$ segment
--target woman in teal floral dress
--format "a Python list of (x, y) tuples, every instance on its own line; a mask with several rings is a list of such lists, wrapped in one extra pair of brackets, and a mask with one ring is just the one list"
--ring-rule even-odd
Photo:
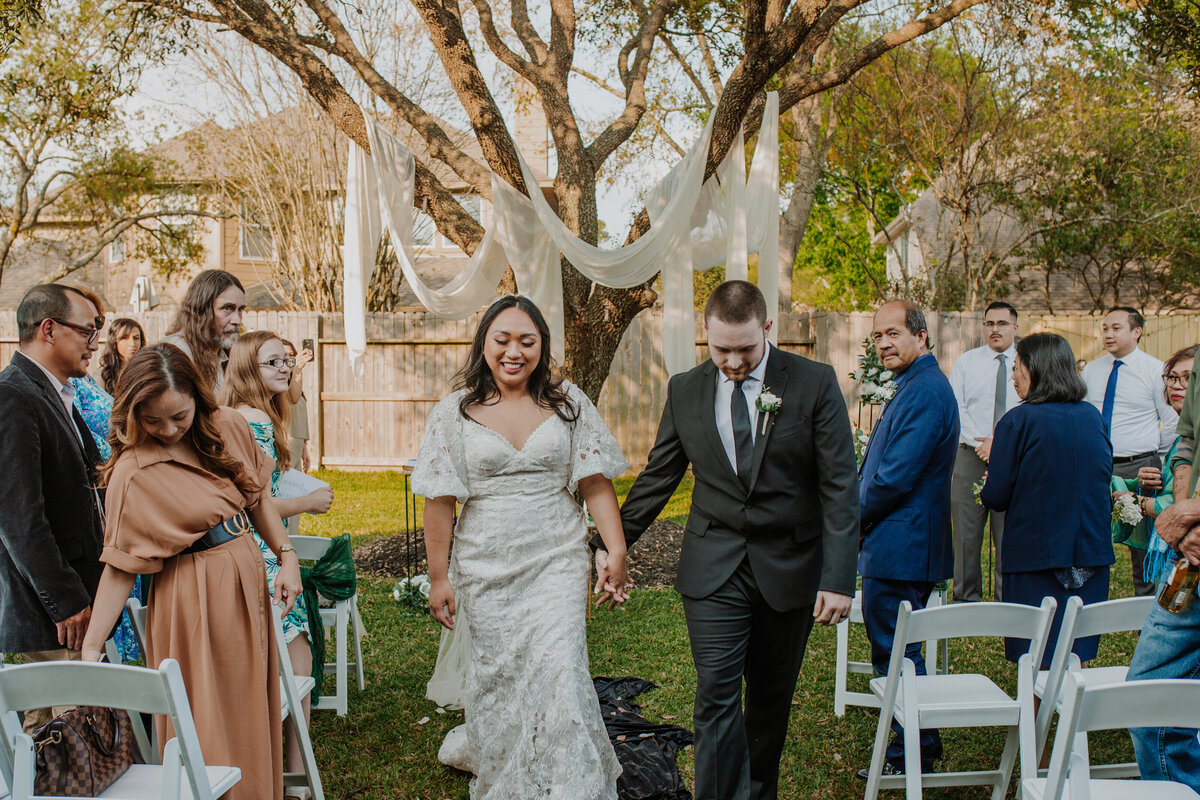
[[(272, 474), (272, 496), (276, 498), (275, 505), (287, 525), (288, 518), (301, 513), (325, 513), (332, 503), (332, 492), (327, 486), (297, 499), (278, 497), (280, 476), (290, 462), (287, 433), (291, 406), (288, 389), (294, 359), (287, 358), (282, 340), (270, 332), (256, 331), (241, 335), (230, 353), (220, 397), (221, 404), (232, 407), (246, 418), (260, 449), (277, 462)], [(284, 636), (295, 672), (300, 675), (311, 674), (313, 667), (306, 606), (302, 595), (283, 621)], [(269, 585), (272, 591), (279, 564), (270, 548), (255, 534), (265, 562)], [(302, 764), (298, 743), (288, 740), (287, 755), (287, 771), (302, 771)], [(305, 717), (309, 715), (309, 702), (307, 696), (304, 701)]]

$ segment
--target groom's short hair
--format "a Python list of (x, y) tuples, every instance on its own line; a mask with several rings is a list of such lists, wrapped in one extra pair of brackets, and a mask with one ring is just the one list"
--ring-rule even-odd
[(755, 321), (765, 325), (767, 321), (767, 309), (764, 296), (757, 286), (746, 281), (732, 280), (718, 285), (710, 295), (705, 305), (704, 312), (705, 322), (714, 317), (726, 323), (738, 324)]

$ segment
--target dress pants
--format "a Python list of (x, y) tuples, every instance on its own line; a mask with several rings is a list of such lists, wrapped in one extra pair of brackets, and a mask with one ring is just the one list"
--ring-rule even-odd
[[(695, 800), (775, 800), (778, 795), (778, 772), (798, 676), (812, 623), (812, 605), (784, 613), (771, 608), (761, 595), (748, 560), (744, 560), (729, 579), (716, 591), (701, 599), (682, 597), (698, 684), (694, 709)], [(743, 710), (742, 681), (746, 684)]]
[[(49, 708), (29, 709), (24, 712), (22, 726), (25, 733), (31, 734), (34, 730), (55, 717), (75, 707), (71, 705)], [(81, 661), (81, 651), (63, 648), (52, 650), (27, 652), (22, 655), (27, 663), (58, 661)]]
[[(1129, 546), (1131, 561), (1131, 574), (1133, 581), (1134, 592), (1136, 596), (1148, 596), (1154, 592), (1154, 585), (1144, 580), (1144, 562), (1147, 551)], [(1119, 477), (1128, 479), (1135, 478), (1142, 467), (1161, 468), (1161, 459), (1155, 454), (1145, 458), (1126, 463), (1114, 464), (1113, 474)]]
[[(1127, 681), (1161, 679), (1200, 679), (1200, 598), (1196, 598), (1190, 607), (1179, 613), (1171, 613), (1154, 604), (1141, 631), (1127, 677)], [(1200, 793), (1200, 748), (1196, 729), (1160, 728), (1130, 728), (1137, 760), (1143, 780), (1173, 781), (1185, 784)], [(1164, 574), (1160, 580), (1165, 581), (1169, 575)]]
[(970, 446), (960, 443), (956, 456), (951, 489), (954, 559), (954, 576), (953, 598), (955, 602), (974, 602), (983, 600), (983, 584), (981, 563), (985, 524), (989, 522), (996, 553), (993, 565), (994, 600), (1001, 601), (1000, 555), (1004, 521), (1003, 512), (990, 511), (975, 500), (973, 487), (987, 471), (987, 465)]
[[(874, 670), (881, 675), (886, 675), (889, 668), (899, 607), (906, 600), (910, 602), (914, 611), (925, 608), (934, 587), (934, 582), (901, 581), (863, 577), (862, 582), (862, 608)], [(934, 762), (942, 756), (943, 750), (938, 729), (921, 729), (920, 734), (921, 760), (922, 772), (932, 772)], [(904, 768), (904, 744), (902, 727), (894, 718), (891, 725), (894, 735), (886, 751), (886, 760), (899, 770)], [(921, 653), (922, 641), (906, 646), (905, 655), (914, 662), (917, 675), (927, 675), (926, 663)]]

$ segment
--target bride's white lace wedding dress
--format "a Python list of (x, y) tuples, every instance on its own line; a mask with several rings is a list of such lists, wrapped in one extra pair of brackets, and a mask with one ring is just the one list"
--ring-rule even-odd
[(613, 478), (628, 468), (619, 447), (589, 399), (575, 386), (564, 384), (580, 415), (570, 424), (553, 414), (532, 433), (520, 450), (499, 433), (464, 417), (459, 413), (460, 390), (441, 401), (430, 415), (412, 478), (413, 493), (428, 497), (453, 495), (462, 506), (454, 534), (451, 568), (458, 613), (470, 620), (470, 647), (464, 691), (465, 737), (459, 737), (453, 759), (472, 766), (471, 800), (616, 800), (615, 780), (621, 771), (605, 731), (588, 666), (585, 625), (590, 569), (584, 512), (571, 495), (581, 479), (598, 473)]

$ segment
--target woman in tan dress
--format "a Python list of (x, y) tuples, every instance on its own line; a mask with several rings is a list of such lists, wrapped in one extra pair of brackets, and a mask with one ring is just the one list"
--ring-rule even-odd
[[(218, 407), (188, 358), (177, 347), (162, 344), (139, 351), (121, 375), (112, 417), (113, 456), (105, 466), (107, 526), (101, 560), (106, 563), (83, 648), (84, 659), (98, 660), (136, 574), (154, 574), (148, 601), (147, 664), (155, 667), (167, 656), (180, 662), (205, 761), (241, 768), (242, 780), (225, 796), (233, 800), (282, 798), (282, 737), (277, 658), (269, 614), (272, 599), (289, 610), (300, 591), (299, 565), (269, 494), (272, 463), (256, 445), (243, 417), (230, 409)], [(246, 517), (281, 560), (274, 598), (269, 598), (263, 558), (251, 535)], [(175, 734), (165, 717), (157, 718), (160, 746)]]

